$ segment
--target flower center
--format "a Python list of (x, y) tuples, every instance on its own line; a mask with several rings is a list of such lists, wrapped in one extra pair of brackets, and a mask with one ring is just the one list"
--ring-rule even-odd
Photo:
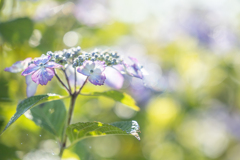
[(42, 63), (40, 63), (39, 66), (42, 67), (45, 65)]
[(95, 72), (91, 69), (90, 72), (91, 73)]

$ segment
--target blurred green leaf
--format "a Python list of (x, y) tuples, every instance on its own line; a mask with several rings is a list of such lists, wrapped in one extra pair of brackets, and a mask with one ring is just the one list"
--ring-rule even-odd
[(76, 142), (88, 137), (100, 136), (109, 135), (134, 135), (139, 141), (140, 139), (139, 135), (138, 137), (139, 128), (138, 123), (135, 121), (120, 121), (122, 122), (117, 122), (109, 124), (105, 123), (97, 122), (81, 122), (74, 124), (73, 124), (68, 127), (66, 132), (71, 142)]
[(63, 128), (65, 123), (66, 113), (66, 109), (64, 103), (60, 100), (56, 100), (58, 101), (54, 101), (41, 104), (31, 109), (31, 116), (29, 117), (28, 118), (32, 120), (38, 125), (43, 128), (47, 130), (51, 133), (55, 135), (60, 137), (62, 133)]
[(116, 101), (120, 102), (125, 105), (129, 107), (134, 110), (139, 111), (140, 109), (136, 104), (135, 100), (129, 95), (125, 93), (114, 90), (109, 90), (111, 91), (101, 92), (94, 92), (88, 95), (95, 96), (104, 96), (112, 99)]
[(4, 0), (0, 0), (0, 10), (3, 8), (4, 4)]
[(0, 144), (0, 154), (1, 160), (8, 160), (12, 159), (17, 160), (16, 149), (12, 148), (9, 147), (3, 144)]
[(23, 43), (24, 41), (29, 39), (32, 34), (33, 30), (33, 23), (31, 19), (27, 18), (19, 18), (11, 21), (0, 23), (0, 33), (4, 40), (5, 40), (11, 43)]
[(10, 120), (4, 129), (1, 133), (0, 135), (13, 123), (23, 114), (28, 110), (35, 106), (45, 102), (57, 100), (65, 98), (68, 98), (66, 97), (54, 94), (48, 94), (46, 95), (38, 95), (27, 98), (22, 101), (18, 104), (16, 112), (12, 118)]

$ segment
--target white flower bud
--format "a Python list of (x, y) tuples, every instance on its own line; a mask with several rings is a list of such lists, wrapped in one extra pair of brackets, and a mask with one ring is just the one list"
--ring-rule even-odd
[(52, 51), (48, 51), (47, 54), (48, 56), (52, 56), (53, 54), (53, 52)]

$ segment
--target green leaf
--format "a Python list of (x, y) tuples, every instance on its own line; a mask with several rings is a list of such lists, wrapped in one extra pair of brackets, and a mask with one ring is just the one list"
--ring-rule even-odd
[(61, 136), (65, 122), (66, 116), (66, 109), (64, 103), (60, 100), (56, 100), (58, 101), (54, 101), (41, 104), (31, 109), (30, 110), (30, 114), (25, 114), (26, 117), (34, 121), (36, 124), (45, 129), (56, 136), (61, 137)]
[(74, 143), (82, 139), (89, 137), (99, 136), (110, 135), (131, 135), (135, 136), (139, 141), (140, 139), (140, 138), (138, 134), (140, 128), (137, 122), (133, 120), (134, 121), (124, 121), (112, 123), (110, 124), (98, 122), (81, 122), (74, 124), (73, 124), (68, 127), (66, 132), (71, 142)]
[(4, 40), (5, 40), (11, 43), (22, 43), (26, 40), (30, 40), (29, 39), (32, 34), (33, 30), (33, 23), (31, 19), (27, 18), (19, 18), (14, 20), (1, 23), (0, 24), (0, 33)]
[(134, 110), (139, 111), (140, 109), (136, 104), (135, 100), (129, 95), (125, 93), (114, 90), (109, 90), (111, 91), (101, 92), (94, 92), (88, 95), (95, 96), (104, 96), (112, 99), (116, 101), (120, 102), (125, 105), (129, 107)]
[(16, 112), (10, 120), (4, 129), (1, 133), (0, 135), (13, 123), (23, 114), (28, 110), (37, 105), (45, 102), (57, 100), (65, 98), (68, 98), (66, 97), (54, 94), (48, 94), (46, 95), (38, 95), (27, 98), (20, 102), (17, 107)]

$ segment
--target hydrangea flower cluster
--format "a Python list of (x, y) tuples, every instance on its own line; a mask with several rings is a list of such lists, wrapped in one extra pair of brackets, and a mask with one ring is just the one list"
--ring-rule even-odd
[(95, 62), (100, 61), (105, 62), (104, 64), (105, 66), (109, 66), (116, 65), (122, 62), (119, 55), (118, 56), (117, 52), (112, 52), (107, 50), (101, 51), (98, 49), (94, 49), (96, 50), (89, 52), (83, 51), (82, 52), (81, 47), (77, 46), (79, 47), (68, 49), (64, 49), (61, 51), (52, 52), (50, 51), (46, 54), (52, 57), (51, 61), (64, 65), (71, 64), (75, 67), (82, 66), (85, 61), (90, 61)]
[[(103, 85), (105, 81), (109, 81), (107, 76), (115, 76), (106, 72), (104, 68), (109, 67), (113, 68), (119, 72), (117, 73), (127, 74), (134, 77), (138, 78), (143, 79), (142, 67), (139, 63), (137, 59), (129, 57), (133, 64), (126, 64), (120, 56), (114, 51), (104, 50), (102, 51), (98, 49), (88, 52), (80, 50), (82, 49), (79, 46), (75, 48), (66, 49), (59, 51), (54, 52), (48, 51), (45, 56), (44, 54), (40, 57), (32, 60), (28, 58), (22, 61), (15, 62), (11, 67), (6, 68), (5, 71), (11, 72), (15, 73), (23, 70), (22, 75), (29, 77), (26, 79), (27, 85), (31, 86), (33, 89), (28, 96), (31, 96), (35, 94), (36, 88), (35, 86), (33, 87), (32, 83), (43, 85), (46, 85), (55, 75), (58, 79), (67, 90), (70, 90), (71, 87), (70, 82), (75, 81), (75, 90), (78, 81), (84, 81), (85, 84), (88, 81), (95, 85)], [(59, 69), (64, 72), (68, 83), (68, 87), (63, 83), (56, 73), (55, 69)], [(77, 74), (81, 74), (85, 76), (85, 80), (79, 79)], [(68, 76), (67, 72), (72, 74)], [(31, 80), (28, 79), (31, 75)], [(109, 80), (114, 79), (109, 77)], [(119, 70), (117, 68), (123, 68)], [(73, 80), (69, 78), (75, 78)]]

